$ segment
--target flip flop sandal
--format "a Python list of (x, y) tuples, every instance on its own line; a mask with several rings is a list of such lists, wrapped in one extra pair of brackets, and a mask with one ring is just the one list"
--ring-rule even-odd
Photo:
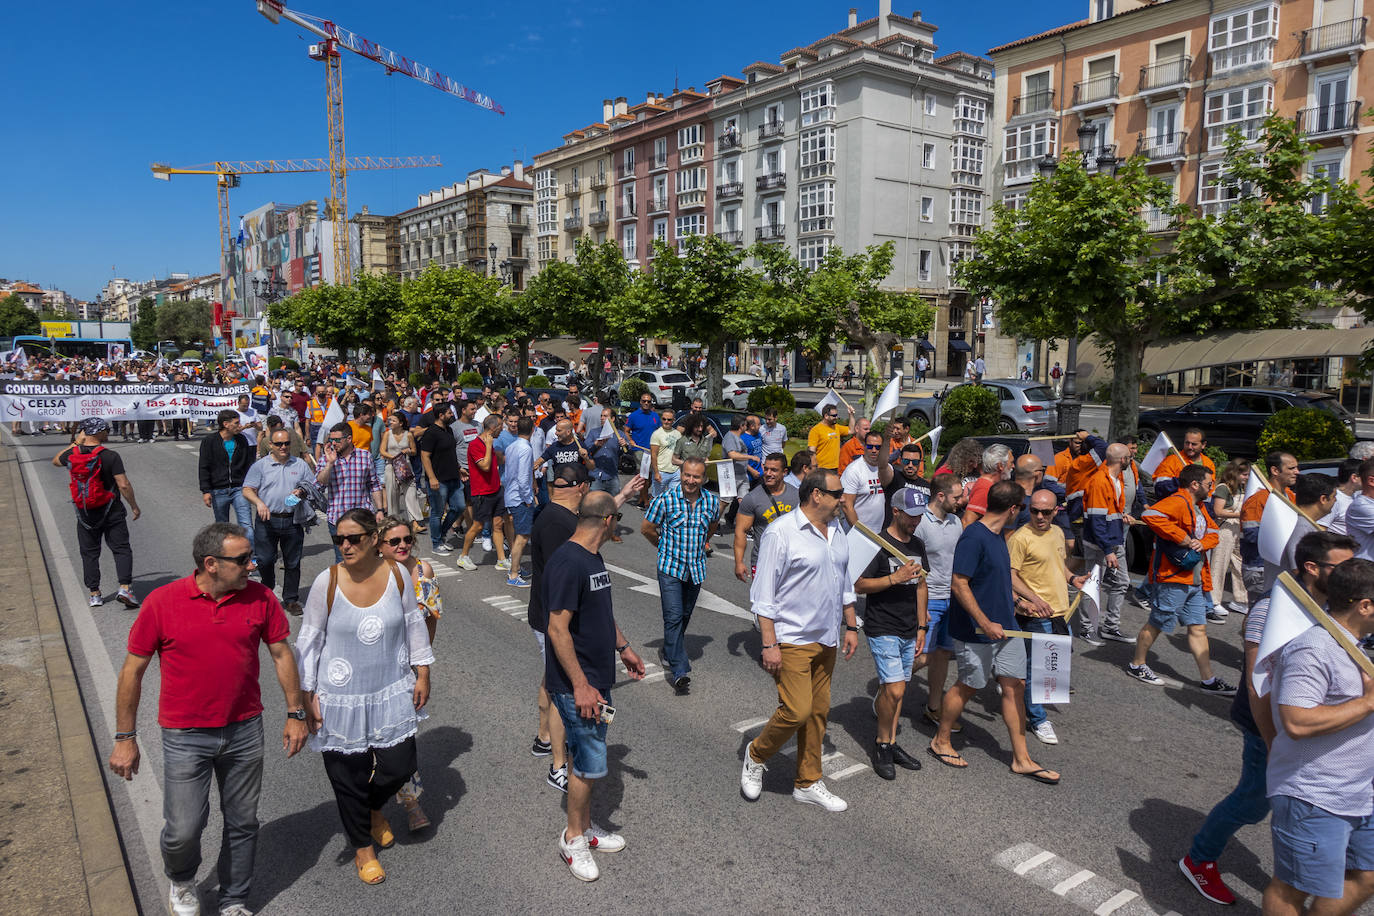
[[(939, 711), (925, 706), (924, 713), (926, 720), (937, 727), (940, 725), (941, 717)], [(962, 732), (964, 728), (963, 724), (956, 722), (950, 731), (954, 734), (958, 734)]]
[(948, 761), (955, 760), (964, 760), (959, 754), (944, 754), (936, 751), (931, 747), (927, 746), (927, 753), (943, 765), (950, 768), (962, 770), (969, 767), (965, 760), (963, 767)]
[(364, 883), (370, 885), (376, 885), (381, 883), (386, 879), (386, 874), (379, 861), (374, 859), (361, 866), (357, 866), (357, 871), (359, 879)]
[(1044, 768), (1041, 768), (1034, 771), (1025, 773), (1018, 773), (1014, 770), (1010, 771), (1017, 775), (1031, 779), (1044, 784), (1051, 785), (1057, 785), (1060, 781), (1059, 777), (1051, 778), (1047, 775), (1050, 771)]

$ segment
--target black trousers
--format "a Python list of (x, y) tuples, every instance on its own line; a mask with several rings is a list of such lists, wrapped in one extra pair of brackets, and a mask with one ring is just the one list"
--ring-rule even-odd
[(255, 516), (254, 545), (262, 584), (269, 589), (275, 589), (276, 579), (276, 564), (279, 553), (284, 567), (282, 598), (283, 603), (297, 602), (299, 597), (300, 566), (302, 559), (305, 530), (290, 517), (272, 516), (267, 522)]
[(334, 791), (341, 820), (350, 846), (356, 849), (372, 845), (370, 812), (380, 810), (387, 800), (394, 796), (417, 770), (416, 739), (412, 736), (400, 744), (386, 748), (371, 748), (368, 752), (347, 754), (334, 751), (324, 751), (322, 755), (326, 772)]
[(127, 523), (127, 513), (121, 500), (116, 498), (106, 509), (86, 511), (76, 509), (78, 523), (77, 530), (79, 550), (81, 555), (84, 583), (90, 592), (99, 592), (101, 579), (100, 562), (102, 537), (113, 554), (119, 585), (132, 584), (132, 554)]

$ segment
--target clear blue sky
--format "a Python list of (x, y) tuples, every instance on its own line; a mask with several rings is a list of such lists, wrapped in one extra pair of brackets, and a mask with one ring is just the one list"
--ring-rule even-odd
[[(208, 273), (218, 269), (215, 191), (209, 176), (154, 180), (147, 167), (156, 160), (183, 167), (219, 159), (327, 157), (323, 67), (306, 56), (309, 34), (284, 21), (276, 27), (256, 12), (254, 0), (10, 3), (0, 44), (0, 84), (6, 87), (5, 139), (0, 144), (0, 276), (62, 288), (82, 299), (92, 298), (111, 275), (143, 280), (177, 271)], [(451, 182), (477, 167), (493, 168), (556, 146), (563, 133), (599, 119), (603, 97), (643, 98), (648, 90), (670, 91), (676, 77), (683, 88), (764, 60), (844, 27), (850, 0), (757, 4), (713, 0), (684, 7), (626, 2), (481, 4), (466, 9), (417, 0), (297, 0), (300, 11), (322, 16), (490, 95), (508, 112), (499, 116), (349, 54), (344, 61), (347, 152), (351, 155), (440, 155), (444, 168), (350, 173), (349, 208), (391, 214), (414, 205), (417, 194)], [(1037, 2), (926, 0), (922, 16), (936, 25), (939, 50), (983, 53), (994, 45), (1085, 17), (1087, 0), (1041, 0)], [(231, 196), (233, 218), (266, 202), (294, 203), (328, 196), (327, 174), (246, 176)], [(859, 18), (876, 16), (877, 0), (862, 0)], [(920, 0), (898, 1), (893, 11), (908, 16)]]

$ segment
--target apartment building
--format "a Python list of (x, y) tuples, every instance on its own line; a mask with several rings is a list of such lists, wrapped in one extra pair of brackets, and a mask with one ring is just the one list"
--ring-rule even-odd
[(353, 221), (358, 227), (361, 257), (358, 266), (364, 273), (400, 275), (400, 245), (399, 222), (396, 216), (370, 213), (369, 207), (364, 205), (360, 212), (354, 216)]
[(562, 145), (534, 156), (535, 218), (536, 259), (541, 267), (551, 261), (571, 259), (578, 240), (585, 237), (600, 243), (613, 236), (611, 202), (614, 196), (610, 150), (612, 136), (609, 123), (615, 116), (628, 114), (628, 103), (625, 97), (603, 100), (602, 120), (564, 135)]
[(522, 290), (531, 274), (529, 248), (530, 214), (534, 207), (534, 186), (525, 177), (523, 163), (517, 159), (512, 166), (502, 167), (499, 173), (479, 169), (469, 173), (464, 181), (418, 196), (417, 206), (396, 215), (400, 248), (399, 271), (403, 279), (415, 279), (431, 262), (446, 266), (464, 266), (479, 272), (502, 277), (513, 289)]

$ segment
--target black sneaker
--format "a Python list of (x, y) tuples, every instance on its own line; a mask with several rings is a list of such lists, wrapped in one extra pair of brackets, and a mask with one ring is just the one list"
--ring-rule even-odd
[(531, 747), (531, 754), (535, 757), (544, 757), (552, 755), (552, 746), (550, 742), (546, 742), (536, 737)]
[(1104, 626), (1099, 628), (1098, 634), (1101, 639), (1130, 644), (1136, 644), (1136, 637), (1122, 633), (1118, 628)]
[(681, 696), (690, 693), (691, 679), (689, 675), (682, 675), (674, 680), (672, 684), (677, 694)]
[(920, 761), (912, 756), (902, 748), (894, 741), (890, 746), (893, 761), (898, 765), (904, 768), (913, 771), (921, 770), (922, 766)]
[(1202, 682), (1199, 685), (1200, 689), (1206, 692), (1215, 694), (1220, 696), (1233, 697), (1237, 694), (1237, 688), (1219, 677), (1215, 677), (1210, 683)]
[(894, 764), (893, 749), (892, 744), (875, 743), (873, 758), (873, 767), (876, 774), (886, 780), (895, 780), (896, 776)]
[(565, 793), (567, 792), (568, 777), (567, 776), (567, 763), (565, 765), (556, 769), (551, 764), (545, 781), (551, 786)]
[(1078, 638), (1086, 642), (1090, 645), (1097, 647), (1104, 646), (1105, 644), (1104, 640), (1101, 638), (1090, 629), (1080, 629), (1078, 632)]

